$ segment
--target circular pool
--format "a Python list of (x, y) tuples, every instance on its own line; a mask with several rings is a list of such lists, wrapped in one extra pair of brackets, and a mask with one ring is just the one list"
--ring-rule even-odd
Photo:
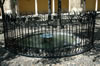
[(15, 52), (19, 54), (27, 56), (40, 57), (62, 57), (76, 55), (82, 53), (91, 49), (92, 48), (93, 48), (94, 36), (95, 18), (95, 12), (85, 12), (83, 13), (75, 14), (75, 15), (70, 13), (63, 15), (61, 15), (61, 19), (57, 17), (53, 18), (53, 16), (51, 20), (49, 20), (47, 14), (46, 16), (44, 15), (39, 16), (39, 19), (34, 19), (34, 17), (30, 16), (23, 16), (25, 17), (20, 16), (16, 16), (16, 18), (11, 17), (11, 15), (5, 15), (7, 20), (5, 20), (5, 26), (4, 24), (5, 30), (5, 44), (6, 48), (13, 52)]
[(35, 48), (48, 49), (59, 48), (64, 47), (75, 46), (80, 45), (81, 41), (81, 40), (78, 36), (74, 36), (76, 35), (70, 33), (70, 35), (68, 31), (67, 33), (65, 32), (52, 32), (54, 33), (50, 32), (52, 33), (42, 33), (34, 34), (21, 40), (19, 43), (23, 46), (25, 46)]

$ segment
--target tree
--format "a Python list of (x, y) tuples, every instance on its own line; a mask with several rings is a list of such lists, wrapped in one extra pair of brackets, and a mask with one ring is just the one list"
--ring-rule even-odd
[(5, 1), (6, 0), (0, 0), (0, 9), (2, 7)]
[(0, 6), (2, 14), (2, 18), (4, 14), (4, 10), (3, 5), (5, 1), (6, 0), (0, 0)]

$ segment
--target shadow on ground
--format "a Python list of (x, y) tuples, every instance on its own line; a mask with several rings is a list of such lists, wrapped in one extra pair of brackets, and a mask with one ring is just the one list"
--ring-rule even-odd
[(60, 64), (64, 61), (70, 61), (75, 59), (75, 57), (65, 57), (61, 58), (44, 58), (36, 62), (37, 63), (41, 62), (42, 63), (46, 65), (47, 64), (52, 64), (50, 65), (54, 64), (58, 64), (59, 63)]
[(83, 54), (83, 55), (90, 56), (94, 56), (93, 62), (100, 62), (99, 58), (100, 60), (100, 22), (99, 24), (100, 20), (96, 22), (95, 30), (94, 41), (95, 39), (94, 44), (94, 48), (91, 50)]
[[(8, 61), (16, 57), (16, 55), (6, 50), (4, 47), (0, 46), (0, 63), (5, 60), (9, 60)], [(1, 45), (2, 45), (1, 41), (0, 44)]]

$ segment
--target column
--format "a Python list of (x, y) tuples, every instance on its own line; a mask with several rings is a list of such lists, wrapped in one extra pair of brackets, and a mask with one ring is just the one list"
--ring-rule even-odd
[(38, 11), (37, 0), (35, 0), (35, 15), (38, 15)]
[(53, 0), (52, 3), (52, 15), (55, 15), (55, 0)]
[(58, 0), (58, 18), (61, 18), (61, 0)]
[(98, 9), (98, 0), (96, 0), (95, 11), (99, 10)]
[(4, 7), (4, 11), (7, 13), (12, 13), (12, 10), (10, 4), (11, 6), (11, 0), (5, 0)]

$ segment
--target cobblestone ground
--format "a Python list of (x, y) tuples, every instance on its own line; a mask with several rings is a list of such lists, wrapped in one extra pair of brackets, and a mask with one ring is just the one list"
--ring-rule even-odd
[(47, 58), (49, 59), (41, 58), (36, 58), (21, 56), (15, 55), (9, 52), (3, 48), (4, 46), (3, 47), (4, 41), (3, 34), (0, 34), (0, 66), (100, 66), (100, 35), (99, 37), (100, 31), (100, 20), (97, 19), (96, 22), (95, 37), (95, 43), (94, 41), (95, 45), (95, 49), (92, 49), (92, 50), (79, 55), (74, 56), (70, 57), (66, 57), (53, 59)]

